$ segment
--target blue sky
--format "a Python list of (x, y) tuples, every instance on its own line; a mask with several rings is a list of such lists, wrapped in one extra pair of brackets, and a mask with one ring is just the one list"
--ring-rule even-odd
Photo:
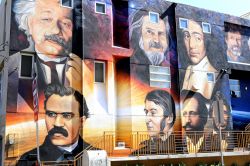
[(250, 12), (250, 0), (167, 0), (167, 1), (179, 3), (185, 4), (193, 6), (210, 10), (222, 13), (224, 13), (236, 16), (240, 16), (246, 13)]

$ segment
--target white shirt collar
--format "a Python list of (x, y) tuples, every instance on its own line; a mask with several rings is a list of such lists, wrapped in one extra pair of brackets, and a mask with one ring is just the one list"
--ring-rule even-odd
[(198, 64), (194, 65), (192, 65), (194, 71), (195, 70), (200, 70), (204, 68), (208, 63), (209, 62), (207, 56), (205, 56)]
[(78, 144), (78, 139), (74, 144), (67, 146), (58, 146), (59, 149), (64, 150), (68, 152), (72, 152), (76, 147)]
[(51, 61), (59, 63), (65, 60), (67, 57), (63, 57), (51, 58), (48, 56), (40, 52), (36, 49), (35, 50), (36, 52), (38, 57), (44, 61), (47, 62)]

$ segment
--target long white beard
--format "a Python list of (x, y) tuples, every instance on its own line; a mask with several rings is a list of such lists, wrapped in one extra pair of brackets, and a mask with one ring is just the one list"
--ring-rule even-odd
[(144, 52), (147, 57), (151, 63), (153, 65), (158, 66), (163, 62), (164, 58), (164, 54), (165, 50), (164, 52), (160, 52), (146, 51), (144, 49), (142, 37), (141, 39), (140, 37), (139, 46)]

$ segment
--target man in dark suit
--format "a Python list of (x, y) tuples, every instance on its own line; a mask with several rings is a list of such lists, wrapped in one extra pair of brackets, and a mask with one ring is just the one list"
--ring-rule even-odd
[(171, 135), (173, 130), (173, 126), (176, 118), (175, 108), (175, 104), (173, 99), (171, 95), (166, 91), (162, 90), (153, 90), (146, 95), (145, 102), (145, 106), (144, 110), (146, 115), (146, 123), (148, 134), (151, 138), (140, 143), (141, 148), (137, 150), (132, 153), (134, 155), (140, 155), (159, 154), (163, 154), (174, 153), (175, 151), (175, 140), (174, 135)]
[[(45, 91), (45, 102), (44, 100), (45, 110), (46, 114), (45, 119), (46, 126), (48, 133), (43, 144), (39, 146), (40, 158), (41, 161), (53, 161), (58, 162), (67, 160), (71, 160), (85, 149), (91, 146), (83, 140), (80, 135), (81, 129), (85, 121), (88, 116), (88, 108), (85, 100), (82, 94), (72, 88), (63, 86), (58, 84), (49, 84)], [(37, 159), (37, 147), (23, 154), (20, 159), (17, 165), (20, 166), (25, 165), (32, 165), (36, 163)]]

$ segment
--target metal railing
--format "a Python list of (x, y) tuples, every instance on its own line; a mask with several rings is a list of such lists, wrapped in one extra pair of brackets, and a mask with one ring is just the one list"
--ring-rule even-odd
[(245, 131), (250, 131), (250, 123), (245, 127)]
[[(250, 131), (222, 131), (222, 138), (220, 141), (219, 133), (211, 132), (190, 132), (186, 133), (178, 132), (173, 132), (170, 134), (157, 134), (152, 137), (151, 138), (147, 132), (141, 132), (132, 132), (131, 137), (131, 156), (157, 155), (168, 155), (198, 153), (210, 153), (223, 151), (224, 152), (239, 152), (250, 151)], [(98, 149), (106, 150), (108, 156), (115, 156), (115, 152), (114, 148), (115, 142), (115, 132), (104, 132), (103, 136), (98, 138), (94, 144), (84, 150), (100, 150)], [(83, 151), (74, 158), (75, 159), (70, 161), (56, 162), (49, 162), (49, 161), (40, 163), (43, 166), (50, 166), (54, 165), (63, 166), (81, 166), (83, 162)]]
[(222, 151), (225, 152), (246, 151), (250, 151), (250, 131), (222, 131), (222, 139), (220, 140), (219, 133), (211, 132), (190, 132), (186, 133), (178, 132), (174, 132), (168, 135), (164, 134), (158, 134), (153, 137), (149, 137), (148, 132), (136, 132), (132, 133), (133, 149), (132, 155), (138, 156), (147, 155), (153, 155), (151, 154), (160, 155), (180, 154), (199, 153), (207, 153), (218, 152)]

